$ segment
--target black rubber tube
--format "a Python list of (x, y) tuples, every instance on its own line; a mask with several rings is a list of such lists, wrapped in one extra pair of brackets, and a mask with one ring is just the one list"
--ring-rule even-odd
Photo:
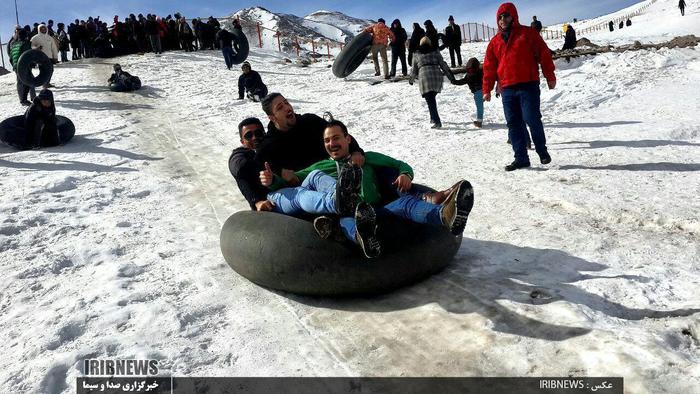
[[(5, 119), (0, 124), (0, 141), (6, 144), (22, 150), (33, 148), (27, 145), (26, 141), (27, 137), (27, 131), (24, 126), (24, 116), (20, 115)], [(75, 134), (75, 126), (71, 120), (63, 116), (57, 115), (57, 127), (59, 134), (60, 144), (64, 144), (71, 140)]]
[(232, 64), (239, 64), (244, 62), (247, 58), (249, 54), (249, 43), (244, 33), (239, 29), (233, 29), (232, 33), (234, 37), (233, 43), (233, 48), (235, 53), (232, 60)]
[[(18, 60), (17, 71), (21, 82), (28, 86), (35, 87), (42, 86), (50, 81), (54, 69), (52, 61), (41, 50), (29, 50), (22, 54)], [(32, 73), (32, 68), (37, 65), (39, 68), (39, 74), (35, 77)]]
[(321, 239), (316, 233), (311, 222), (285, 215), (266, 212), (241, 211), (234, 214), (224, 223), (220, 237), (220, 246), (225, 260), (238, 273), (256, 284), (266, 287), (298, 294), (320, 296), (336, 296), (365, 295), (383, 293), (414, 283), (444, 269), (454, 257), (460, 247), (462, 236), (453, 236), (447, 229), (418, 224), (391, 216), (382, 216), (379, 221), (378, 235), (382, 243), (382, 255), (375, 259), (366, 259), (357, 246), (352, 243)]
[(128, 87), (123, 84), (119, 83), (113, 83), (109, 85), (109, 89), (114, 92), (128, 92), (140, 89), (142, 85), (141, 81), (138, 77), (132, 76), (130, 80), (131, 86), (132, 87)]
[(356, 36), (347, 44), (336, 58), (333, 64), (332, 69), (333, 74), (339, 78), (345, 78), (355, 71), (365, 59), (371, 50), (372, 38), (372, 34), (367, 31)]

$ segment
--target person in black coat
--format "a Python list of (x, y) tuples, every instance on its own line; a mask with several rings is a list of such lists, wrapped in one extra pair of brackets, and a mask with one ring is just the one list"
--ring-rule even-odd
[(140, 79), (123, 70), (119, 64), (116, 64), (113, 66), (114, 72), (107, 81), (113, 91), (117, 91), (121, 92), (137, 90), (141, 88), (141, 83)]
[(433, 24), (431, 20), (427, 20), (424, 22), (425, 32), (425, 36), (429, 38), (433, 51), (439, 51), (439, 42), (438, 33)]
[(541, 21), (537, 20), (537, 16), (533, 16), (533, 20), (531, 23), (531, 27), (537, 31), (539, 33), (541, 33), (543, 27)]
[[(267, 162), (276, 174), (285, 177), (285, 172), (301, 170), (317, 162), (329, 158), (324, 145), (323, 134), (328, 122), (319, 116), (309, 113), (301, 115), (296, 114), (290, 103), (280, 93), (271, 93), (262, 100), (262, 107), (270, 120), (265, 138), (257, 151), (256, 160), (262, 168)], [(354, 139), (350, 143), (351, 161), (361, 167), (364, 163), (364, 153)]]
[(678, 6), (680, 10), (682, 16), (684, 16), (684, 12), (686, 4), (684, 0), (679, 0), (679, 4)]
[(402, 68), (402, 75), (407, 76), (406, 51), (407, 34), (404, 28), (402, 28), (401, 23), (399, 19), (395, 19), (392, 24), (390, 29), (394, 35), (395, 39), (390, 44), (392, 55), (390, 77), (396, 77), (396, 69), (397, 59), (400, 59)]
[(456, 52), (457, 62), (460, 67), (462, 64), (461, 49), (462, 38), (460, 26), (454, 23), (454, 19), (451, 14), (448, 19), (449, 25), (445, 29), (445, 35), (447, 43), (449, 50), (451, 62), (451, 67), (455, 68), (455, 54)]
[(632, 23), (630, 19), (629, 18), (626, 22), (626, 26), (628, 27), (632, 25)]
[(618, 26), (620, 30), (621, 29), (624, 27), (624, 22), (622, 21), (620, 21)]
[(25, 112), (25, 128), (27, 132), (27, 137), (26, 146), (30, 147), (51, 146), (59, 145), (60, 139), (58, 134), (55, 105), (54, 104), (53, 93), (47, 89), (43, 89), (35, 98), (32, 103)]
[(576, 46), (576, 34), (574, 29), (571, 25), (567, 25), (567, 27), (565, 37), (565, 41), (562, 50), (574, 49)]
[(231, 70), (233, 63), (234, 54), (233, 45), (234, 35), (226, 29), (222, 29), (217, 32), (216, 39), (218, 42), (225, 60), (225, 63), (228, 69)]
[(420, 27), (419, 23), (413, 23), (413, 30), (408, 46), (408, 64), (412, 64), (413, 53), (418, 50), (419, 45), (420, 41), (425, 35), (424, 29)]
[(242, 65), (243, 74), (239, 77), (238, 86), (239, 100), (244, 99), (244, 93), (247, 92), (247, 97), (252, 100), (257, 102), (267, 95), (268, 90), (266, 85), (263, 82), (258, 72), (253, 71), (249, 62), (245, 61)]
[(234, 149), (229, 158), (228, 163), (230, 172), (234, 178), (240, 191), (249, 204), (251, 209), (255, 211), (272, 211), (272, 205), (267, 199), (268, 189), (262, 185), (259, 179), (259, 173), (262, 169), (256, 160), (256, 151), (264, 139), (264, 127), (261, 121), (257, 118), (248, 118), (240, 122), (238, 126), (240, 142), (242, 146)]
[(610, 21), (608, 25), (609, 27), (610, 32), (613, 32), (614, 30), (614, 25), (613, 21)]

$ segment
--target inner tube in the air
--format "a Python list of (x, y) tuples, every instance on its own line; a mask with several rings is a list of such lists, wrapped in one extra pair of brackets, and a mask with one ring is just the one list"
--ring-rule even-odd
[(247, 38), (241, 29), (233, 29), (232, 33), (234, 37), (232, 44), (235, 53), (234, 54), (232, 61), (233, 64), (238, 64), (242, 63), (247, 59), (249, 52), (249, 44)]
[(460, 247), (462, 236), (454, 236), (446, 228), (423, 225), (388, 215), (380, 216), (378, 220), (378, 236), (382, 243), (382, 254), (376, 259), (366, 259), (356, 244), (321, 239), (315, 231), (311, 222), (290, 216), (267, 212), (242, 211), (234, 214), (224, 223), (220, 237), (220, 246), (225, 260), (236, 272), (258, 285), (297, 294), (319, 296), (337, 296), (366, 295), (384, 293), (416, 282), (442, 270), (450, 263)]
[(347, 44), (336, 58), (333, 64), (332, 69), (333, 74), (339, 78), (344, 78), (351, 74), (357, 69), (367, 56), (371, 49), (373, 35), (369, 32), (364, 32), (354, 37), (348, 44)]
[[(45, 54), (42, 51), (33, 49), (25, 52), (19, 58), (17, 66), (17, 70), (20, 81), (24, 84), (33, 87), (42, 86), (50, 81), (54, 68), (51, 59)], [(39, 74), (35, 77), (32, 73), (32, 67), (38, 66), (39, 70)]]
[[(438, 42), (439, 46), (438, 47), (438, 48), (440, 51), (446, 48), (447, 46), (447, 39), (445, 34), (443, 33), (438, 33), (437, 38), (438, 36)], [(441, 44), (440, 45), (439, 43), (443, 43)]]
[[(0, 124), (0, 141), (6, 144), (22, 150), (33, 148), (27, 144), (27, 131), (24, 126), (25, 116), (21, 115), (5, 119)], [(59, 134), (59, 144), (62, 145), (72, 139), (75, 134), (75, 126), (71, 120), (63, 116), (57, 115), (57, 127)], [(43, 143), (39, 146), (44, 147), (56, 146)]]

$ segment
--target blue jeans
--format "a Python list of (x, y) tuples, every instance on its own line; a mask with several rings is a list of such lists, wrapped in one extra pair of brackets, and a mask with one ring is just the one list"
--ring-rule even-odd
[(539, 82), (531, 82), (504, 88), (502, 94), (503, 107), (509, 131), (509, 135), (514, 153), (515, 161), (522, 164), (530, 163), (527, 151), (528, 131), (526, 125), (530, 128), (530, 132), (537, 152), (540, 155), (547, 153), (546, 142), (543, 126), (541, 119), (540, 104), (540, 93)]
[(320, 214), (337, 214), (335, 193), (337, 180), (336, 179), (318, 170), (314, 170), (307, 176), (299, 187), (280, 189), (270, 193), (266, 196), (274, 205), (273, 211), (289, 215), (295, 215), (303, 213)]
[(229, 70), (233, 67), (233, 62), (234, 52), (232, 47), (222, 47), (221, 49), (226, 65)]
[(478, 90), (473, 93), (476, 106), (477, 110), (477, 118), (476, 120), (480, 122), (483, 121), (484, 111), (484, 107), (483, 94), (482, 90)]
[[(402, 194), (399, 198), (377, 210), (377, 216), (391, 215), (410, 220), (417, 223), (439, 226), (443, 225), (441, 215), (443, 206), (426, 202), (421, 199), (419, 195), (407, 194)], [(340, 219), (340, 224), (343, 234), (351, 241), (356, 242), (355, 238), (356, 228), (354, 218), (346, 217)]]

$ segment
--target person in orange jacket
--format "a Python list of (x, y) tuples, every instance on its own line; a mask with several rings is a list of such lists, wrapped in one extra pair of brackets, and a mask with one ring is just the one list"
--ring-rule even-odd
[(383, 18), (379, 18), (377, 23), (370, 26), (364, 29), (363, 32), (370, 32), (373, 36), (371, 51), (375, 69), (375, 76), (381, 76), (378, 60), (378, 53), (380, 53), (382, 58), (384, 75), (385, 79), (390, 79), (389, 73), (387, 55), (387, 48), (389, 41), (394, 41), (396, 38), (389, 28), (385, 25), (385, 21)]
[(541, 121), (539, 71), (540, 66), (550, 89), (554, 89), (556, 85), (555, 69), (550, 50), (535, 29), (520, 24), (516, 7), (511, 3), (504, 3), (497, 10), (498, 34), (492, 38), (487, 48), (483, 69), (483, 85), (484, 101), (490, 101), (492, 89), (497, 80), (502, 89), (502, 100), (515, 160), (504, 168), (507, 172), (530, 166), (527, 148), (527, 125), (530, 129), (535, 148), (542, 164), (550, 164), (551, 158), (547, 149), (543, 125)]

